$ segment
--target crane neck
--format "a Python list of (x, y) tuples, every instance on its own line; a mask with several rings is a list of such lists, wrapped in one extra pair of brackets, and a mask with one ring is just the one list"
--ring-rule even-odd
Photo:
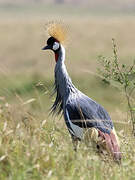
[(60, 44), (60, 49), (59, 50), (55, 52), (55, 60), (57, 64), (58, 60), (60, 62), (64, 62), (65, 60), (65, 49), (62, 44), (61, 46)]
[(62, 98), (62, 99), (68, 96), (69, 94), (69, 93), (77, 91), (76, 90), (76, 89), (74, 85), (73, 85), (71, 80), (69, 76), (64, 62), (65, 62), (65, 48), (61, 45), (60, 49), (58, 53), (57, 62), (55, 68), (55, 82), (56, 88), (58, 92)]

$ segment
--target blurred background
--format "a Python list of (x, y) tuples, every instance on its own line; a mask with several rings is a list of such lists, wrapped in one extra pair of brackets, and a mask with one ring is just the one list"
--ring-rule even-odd
[[(0, 180), (6, 180), (11, 179), (16, 180), (43, 179), (53, 180), (66, 179), (76, 180), (81, 179), (108, 180), (121, 179), (125, 180), (130, 179), (135, 179), (135, 143), (134, 138), (131, 134), (129, 119), (127, 115), (127, 102), (125, 97), (121, 88), (115, 84), (105, 84), (99, 75), (97, 69), (103, 70), (98, 61), (100, 54), (111, 59), (113, 55), (112, 42), (113, 37), (117, 45), (119, 61), (122, 64), (132, 65), (135, 55), (135, 0), (0, 0)], [(91, 145), (87, 147), (82, 142), (76, 156), (73, 151), (72, 142), (63, 118), (49, 116), (49, 109), (53, 103), (55, 97), (50, 97), (53, 87), (55, 62), (53, 53), (49, 51), (45, 52), (41, 50), (49, 36), (46, 32), (46, 24), (50, 21), (61, 21), (68, 27), (68, 41), (66, 45), (66, 62), (67, 69), (76, 87), (93, 99), (105, 107), (111, 116), (117, 131), (121, 144), (121, 150), (123, 159), (121, 165), (116, 164), (107, 156), (101, 157), (97, 155), (97, 150), (93, 149)]]
[(135, 4), (134, 0), (90, 0), (28, 0), (0, 0), (0, 104), (7, 102), (17, 107), (19, 103), (26, 104), (26, 109), (31, 112), (44, 118), (48, 117), (48, 110), (53, 100), (50, 96), (54, 80), (54, 71), (55, 63), (53, 55), (51, 52), (42, 52), (41, 49), (45, 44), (48, 37), (45, 30), (46, 28), (46, 23), (53, 20), (59, 21), (60, 20), (65, 23), (69, 30), (68, 33), (69, 40), (66, 46), (66, 64), (70, 75), (75, 85), (82, 91), (105, 107), (110, 113), (114, 121), (127, 121), (126, 111), (127, 109), (126, 102), (122, 93), (119, 89), (110, 85), (105, 85), (97, 74), (97, 68), (99, 68), (98, 59), (98, 55), (103, 55), (108, 57), (112, 57), (112, 38), (115, 38), (118, 48), (118, 53), (120, 61), (123, 63), (131, 64), (135, 56), (135, 38), (134, 34), (135, 30)]

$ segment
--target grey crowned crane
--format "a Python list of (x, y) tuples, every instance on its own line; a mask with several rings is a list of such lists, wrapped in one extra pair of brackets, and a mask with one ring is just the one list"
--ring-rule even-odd
[(62, 43), (65, 37), (64, 31), (59, 24), (53, 24), (49, 26), (48, 32), (50, 36), (45, 47), (41, 50), (51, 50), (54, 52), (56, 64), (55, 69), (55, 86), (56, 98), (54, 103), (51, 109), (53, 113), (63, 113), (66, 125), (69, 132), (72, 138), (74, 149), (76, 150), (78, 142), (84, 139), (86, 130), (89, 130), (90, 135), (91, 139), (95, 142), (97, 148), (105, 149), (111, 154), (113, 158), (117, 161), (121, 160), (121, 154), (117, 135), (116, 134), (113, 123), (109, 115), (105, 109), (100, 105), (77, 89), (73, 84), (69, 76), (64, 62), (65, 60), (65, 49)]

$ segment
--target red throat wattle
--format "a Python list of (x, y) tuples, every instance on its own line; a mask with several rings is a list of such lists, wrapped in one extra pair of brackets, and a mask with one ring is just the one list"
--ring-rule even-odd
[(57, 63), (58, 59), (58, 53), (55, 53), (55, 60)]

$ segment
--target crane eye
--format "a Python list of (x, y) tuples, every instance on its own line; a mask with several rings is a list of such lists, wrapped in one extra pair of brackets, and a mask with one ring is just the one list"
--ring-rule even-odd
[(58, 42), (54, 42), (53, 47), (54, 52), (55, 51), (59, 49), (60, 46)]

